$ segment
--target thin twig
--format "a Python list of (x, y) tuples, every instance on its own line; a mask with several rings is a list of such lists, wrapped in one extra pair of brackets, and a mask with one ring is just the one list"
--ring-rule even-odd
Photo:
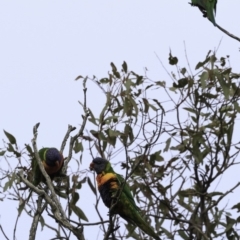
[(62, 153), (63, 152), (66, 145), (66, 143), (70, 135), (70, 133), (76, 129), (77, 128), (70, 125), (68, 125), (68, 129), (64, 138), (61, 145), (60, 152)]
[(34, 215), (32, 224), (30, 229), (29, 240), (35, 240), (37, 228), (39, 220), (40, 217), (46, 206), (46, 204), (44, 204), (44, 208), (42, 208), (42, 204), (43, 198), (42, 196), (39, 196), (37, 202), (37, 209)]
[(87, 90), (86, 85), (87, 78), (85, 78), (83, 82), (84, 101), (83, 108), (85, 115), (83, 117), (83, 121), (81, 127), (78, 132), (75, 136), (71, 137), (69, 147), (69, 152), (68, 157), (65, 162), (64, 165), (64, 171), (65, 169), (72, 157), (72, 154), (73, 146), (78, 137), (82, 136), (87, 122), (87, 117), (88, 119), (89, 113), (87, 107), (87, 101), (86, 94)]
[[(104, 220), (106, 221), (102, 221), (93, 223), (81, 223), (81, 225), (86, 226), (92, 226), (101, 224), (110, 222), (108, 220)], [(75, 223), (75, 224), (79, 224), (80, 223), (73, 220), (69, 219), (68, 218), (69, 221)]]
[(240, 38), (230, 33), (226, 30), (217, 24), (216, 25), (217, 29), (218, 28), (227, 35), (232, 38), (240, 42)]
[(0, 229), (2, 232), (4, 236), (7, 240), (9, 240), (9, 239), (6, 235), (1, 225), (0, 224)]
[(16, 219), (15, 226), (14, 224), (13, 238), (14, 240), (17, 239), (16, 236), (16, 232), (18, 220), (20, 216), (19, 212), (18, 215)]

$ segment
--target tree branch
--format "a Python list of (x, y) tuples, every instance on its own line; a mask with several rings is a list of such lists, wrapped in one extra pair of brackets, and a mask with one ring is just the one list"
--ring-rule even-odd
[(216, 27), (218, 28), (227, 35), (232, 38), (240, 42), (240, 38), (230, 33), (226, 30), (220, 26), (216, 23)]
[(89, 113), (87, 107), (87, 101), (86, 94), (87, 90), (86, 85), (87, 78), (86, 77), (83, 81), (83, 86), (84, 100), (84, 104), (81, 104), (83, 108), (85, 115), (83, 117), (83, 121), (81, 127), (78, 132), (75, 136), (71, 137), (69, 147), (69, 152), (68, 157), (64, 163), (63, 172), (66, 171), (67, 166), (72, 157), (72, 154), (73, 146), (78, 137), (82, 136), (87, 122), (87, 117), (88, 119)]
[[(79, 228), (77, 228), (70, 224), (68, 220), (67, 220), (64, 211), (63, 213), (59, 210), (59, 206), (60, 204), (57, 199), (57, 204), (54, 199), (52, 195), (51, 198), (45, 191), (40, 189), (36, 187), (23, 176), (23, 172), (21, 171), (17, 173), (21, 180), (30, 188), (36, 193), (44, 198), (49, 205), (51, 206), (52, 210), (52, 211), (57, 222), (58, 222), (65, 227), (71, 231), (76, 236), (78, 240), (84, 240), (83, 229), (83, 227)], [(61, 205), (60, 208), (62, 211)]]
[(0, 224), (0, 229), (6, 239), (9, 240), (9, 239), (6, 235), (1, 225)]
[(29, 240), (34, 240), (36, 236), (37, 227), (38, 225), (39, 219), (47, 204), (44, 204), (43, 208), (42, 205), (43, 198), (41, 194), (38, 198), (37, 203), (37, 209), (34, 215), (33, 220), (31, 227), (29, 236)]

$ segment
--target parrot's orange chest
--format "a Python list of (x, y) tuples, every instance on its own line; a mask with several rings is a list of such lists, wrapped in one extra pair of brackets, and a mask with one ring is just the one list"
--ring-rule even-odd
[(61, 162), (57, 162), (56, 161), (55, 166), (48, 166), (45, 161), (42, 161), (43, 164), (46, 172), (50, 175), (55, 173), (57, 172), (62, 168), (63, 164), (63, 158)]
[[(98, 188), (103, 185), (110, 180), (116, 180), (116, 175), (112, 173), (107, 173), (105, 174), (98, 174), (96, 178), (97, 184), (98, 184)], [(111, 182), (111, 187), (114, 188), (116, 187), (117, 189), (117, 186), (116, 181), (112, 181), (114, 182)]]

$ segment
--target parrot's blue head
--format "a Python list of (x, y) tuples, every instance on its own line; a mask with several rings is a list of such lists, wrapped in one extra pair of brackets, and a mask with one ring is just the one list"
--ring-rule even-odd
[(105, 159), (98, 157), (96, 159), (95, 157), (90, 165), (90, 170), (93, 170), (98, 174), (102, 173), (105, 169), (108, 163), (109, 162)]
[(46, 160), (47, 165), (51, 166), (55, 166), (56, 162), (60, 162), (62, 160), (62, 156), (60, 152), (55, 148), (49, 148), (46, 152), (45, 158)]

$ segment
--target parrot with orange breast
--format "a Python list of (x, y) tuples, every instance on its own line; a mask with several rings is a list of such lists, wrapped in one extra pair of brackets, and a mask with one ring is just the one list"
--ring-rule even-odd
[(110, 162), (105, 159), (98, 157), (94, 159), (90, 165), (90, 170), (94, 170), (97, 174), (96, 181), (97, 179), (98, 189), (102, 199), (104, 203), (110, 210), (114, 214), (118, 214), (129, 223), (130, 223), (138, 227), (144, 232), (156, 240), (162, 240), (158, 235), (148, 223), (144, 220), (140, 214), (139, 209), (135, 203), (133, 196), (128, 185), (122, 176), (114, 172)]

